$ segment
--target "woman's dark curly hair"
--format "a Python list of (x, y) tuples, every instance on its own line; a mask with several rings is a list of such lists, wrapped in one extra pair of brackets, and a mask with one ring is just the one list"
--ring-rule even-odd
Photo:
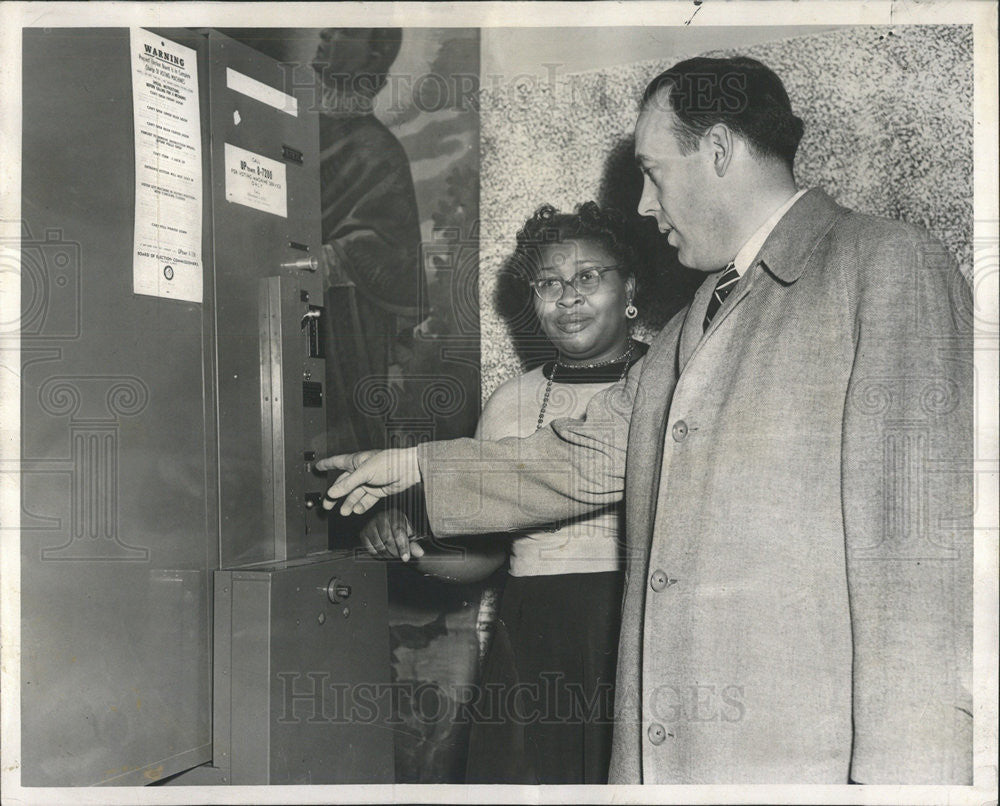
[(515, 249), (498, 272), (495, 302), (500, 315), (504, 318), (524, 359), (530, 364), (553, 350), (542, 334), (535, 314), (529, 281), (536, 276), (540, 266), (542, 248), (549, 244), (583, 240), (596, 242), (606, 249), (625, 270), (623, 276), (638, 274), (638, 257), (634, 246), (635, 238), (626, 216), (615, 208), (602, 208), (592, 200), (578, 206), (574, 213), (561, 213), (550, 204), (541, 205), (517, 233)]
[(624, 214), (613, 208), (601, 208), (596, 202), (588, 201), (578, 206), (575, 213), (561, 213), (549, 204), (541, 205), (516, 235), (517, 245), (505, 268), (520, 274), (525, 283), (534, 277), (538, 270), (542, 247), (549, 244), (580, 240), (590, 240), (602, 244), (630, 273), (635, 270), (636, 256)]

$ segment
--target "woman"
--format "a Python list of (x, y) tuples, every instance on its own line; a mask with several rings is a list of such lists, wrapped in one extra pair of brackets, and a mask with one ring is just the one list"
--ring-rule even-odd
[[(606, 783), (610, 757), (614, 684), (622, 591), (620, 509), (612, 508), (526, 534), (469, 537), (460, 544), (441, 541), (425, 547), (410, 541), (413, 529), (398, 509), (376, 515), (361, 532), (367, 548), (374, 556), (411, 558), (420, 571), (449, 581), (470, 582), (486, 578), (508, 560), (509, 568), (494, 639), (484, 665), (482, 683), (469, 709), (472, 726), (466, 783)], [(526, 437), (556, 418), (581, 416), (593, 394), (621, 380), (646, 351), (646, 345), (629, 337), (629, 320), (635, 318), (635, 259), (623, 215), (588, 202), (572, 214), (561, 214), (546, 204), (518, 232), (516, 249), (505, 270), (530, 287), (531, 309), (541, 331), (556, 352), (556, 358), (501, 385), (487, 401), (477, 431), (477, 438)]]

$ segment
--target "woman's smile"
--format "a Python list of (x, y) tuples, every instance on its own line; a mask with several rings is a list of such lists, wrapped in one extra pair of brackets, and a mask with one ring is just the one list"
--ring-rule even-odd
[(557, 317), (556, 323), (560, 330), (566, 333), (576, 333), (582, 331), (594, 321), (593, 317), (578, 313), (569, 313)]

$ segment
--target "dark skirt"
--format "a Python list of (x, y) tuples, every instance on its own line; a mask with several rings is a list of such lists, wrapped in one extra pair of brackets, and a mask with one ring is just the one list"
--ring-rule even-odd
[(483, 679), (470, 706), (471, 730), (466, 783), (571, 784), (606, 784), (610, 760), (615, 676), (621, 614), (623, 576), (620, 571), (507, 578), (492, 645), (484, 663)]

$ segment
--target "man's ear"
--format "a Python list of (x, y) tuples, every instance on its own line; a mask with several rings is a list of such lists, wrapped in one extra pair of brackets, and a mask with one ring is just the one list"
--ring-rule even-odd
[(724, 124), (718, 123), (711, 127), (704, 136), (705, 145), (710, 151), (713, 163), (713, 167), (718, 177), (724, 177), (732, 161), (735, 142), (735, 137), (730, 128)]

